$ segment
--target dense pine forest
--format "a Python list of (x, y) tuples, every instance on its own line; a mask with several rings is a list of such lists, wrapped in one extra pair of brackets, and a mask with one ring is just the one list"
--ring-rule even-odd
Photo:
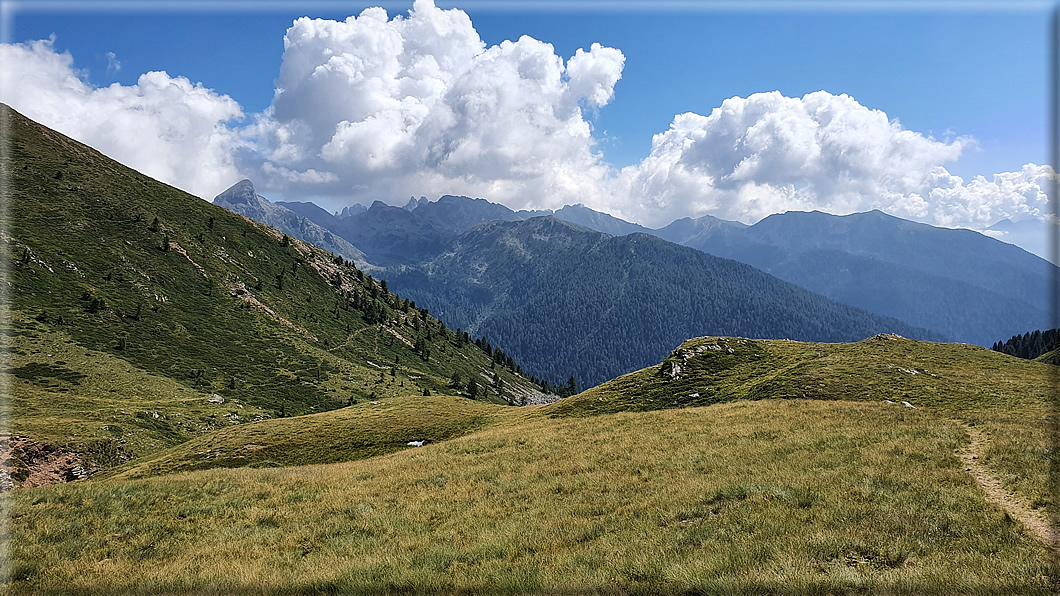
[(824, 341), (852, 341), (885, 331), (919, 339), (940, 340), (935, 334), (828, 300), (733, 260), (721, 259), (644, 234), (613, 237), (547, 216), (518, 222), (495, 222), (479, 227), (461, 237), (445, 254), (422, 267), (391, 268), (382, 273), (393, 290), (431, 308), (432, 313), (450, 326), (490, 338), (525, 367), (528, 373), (562, 387), (549, 387), (563, 395), (578, 386), (589, 387), (660, 360), (685, 338), (712, 334)]
[(1060, 347), (1060, 329), (1051, 329), (1045, 331), (1037, 330), (1019, 335), (1015, 335), (1005, 342), (998, 341), (993, 344), (992, 349), (999, 352), (1026, 359), (1034, 359)]

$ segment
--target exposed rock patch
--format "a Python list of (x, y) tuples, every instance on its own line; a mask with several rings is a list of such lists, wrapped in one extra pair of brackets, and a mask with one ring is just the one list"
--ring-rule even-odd
[(0, 435), (0, 492), (18, 488), (29, 488), (61, 483), (87, 478), (97, 470), (92, 468), (77, 454), (58, 447), (37, 442), (24, 437), (8, 435)]

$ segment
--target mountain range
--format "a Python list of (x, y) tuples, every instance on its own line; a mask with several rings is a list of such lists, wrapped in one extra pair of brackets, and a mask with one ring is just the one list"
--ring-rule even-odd
[(843, 303), (929, 329), (956, 341), (987, 346), (1020, 330), (1048, 327), (1048, 283), (1058, 270), (1048, 262), (1013, 245), (1007, 244), (973, 231), (939, 228), (894, 217), (875, 210), (841, 217), (818, 212), (791, 212), (769, 216), (751, 227), (706, 217), (695, 220), (679, 220), (657, 232), (660, 236), (703, 251), (753, 265), (780, 278)]
[(429, 304), (435, 314), (450, 325), (495, 339), (505, 350), (540, 378), (563, 380), (571, 376), (588, 387), (657, 361), (683, 338), (714, 334), (824, 341), (852, 341), (888, 331), (919, 339), (942, 339), (936, 334), (838, 303), (785, 282), (752, 267), (668, 242), (645, 233), (612, 236), (548, 216), (513, 222), (495, 221), (477, 226), (454, 241), (445, 252), (424, 265), (388, 269), (385, 274), (391, 288), (421, 304)]
[[(662, 228), (653, 230), (579, 205), (569, 205), (555, 211), (517, 211), (480, 199), (447, 195), (434, 202), (414, 198), (402, 209), (378, 201), (362, 212), (349, 211), (346, 217), (336, 217), (310, 203), (283, 203), (295, 212), (310, 219), (362, 250), (368, 262), (387, 270), (382, 277), (410, 279), (405, 267), (421, 266), (469, 244), (457, 242), (461, 235), (486, 222), (516, 222), (546, 215), (614, 236), (642, 233), (752, 266), (776, 277), (836, 301), (927, 331), (930, 337), (983, 345), (1025, 330), (1048, 327), (1048, 280), (1058, 270), (1046, 261), (1019, 248), (972, 231), (940, 228), (904, 220), (876, 211), (839, 216), (816, 212), (794, 212), (772, 215), (751, 226), (710, 216), (679, 219)], [(445, 299), (435, 290), (423, 302), (454, 316), (453, 301), (464, 300), (456, 293)], [(460, 316), (449, 323), (478, 331), (478, 319)], [(495, 337), (505, 345), (516, 338), (504, 335)], [(545, 253), (552, 249), (542, 245), (537, 248)]]

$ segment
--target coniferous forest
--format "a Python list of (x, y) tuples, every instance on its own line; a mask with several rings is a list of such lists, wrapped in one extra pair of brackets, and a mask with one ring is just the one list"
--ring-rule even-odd
[(992, 350), (1025, 359), (1035, 359), (1050, 351), (1060, 348), (1060, 329), (1050, 329), (1045, 331), (1037, 330), (1014, 336), (1004, 342), (998, 341), (993, 344)]

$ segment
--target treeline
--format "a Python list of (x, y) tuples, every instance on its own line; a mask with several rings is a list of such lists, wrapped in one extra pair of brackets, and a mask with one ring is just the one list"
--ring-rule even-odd
[(993, 350), (1024, 359), (1034, 359), (1044, 354), (1060, 347), (1060, 329), (1052, 329), (1044, 331), (1038, 330), (1014, 336), (1005, 342), (995, 342), (992, 347)]
[[(512, 357), (504, 353), (502, 349), (494, 346), (483, 336), (473, 340), (471, 335), (458, 327), (456, 333), (461, 344), (472, 343), (492, 359), (494, 368), (499, 365), (535, 384), (545, 392), (565, 397), (578, 393), (578, 384), (574, 377), (570, 377), (566, 383), (558, 385), (551, 385), (548, 380), (539, 378), (525, 373), (520, 365), (518, 365)], [(459, 387), (459, 382), (454, 385)]]

